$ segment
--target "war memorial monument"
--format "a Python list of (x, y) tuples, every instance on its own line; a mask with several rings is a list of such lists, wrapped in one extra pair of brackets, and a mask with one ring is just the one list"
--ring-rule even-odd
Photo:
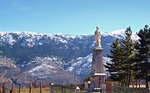
[(97, 46), (93, 49), (92, 50), (93, 54), (92, 61), (92, 65), (90, 77), (91, 85), (89, 91), (90, 93), (94, 92), (95, 93), (100, 93), (100, 91), (102, 91), (105, 80), (106, 73), (105, 75), (104, 70), (103, 59), (102, 55), (103, 49), (101, 45), (101, 34), (99, 28), (100, 27), (96, 27), (95, 35), (95, 39)]

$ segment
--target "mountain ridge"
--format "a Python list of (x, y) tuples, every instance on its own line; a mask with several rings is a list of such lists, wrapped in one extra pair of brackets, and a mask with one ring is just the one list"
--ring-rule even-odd
[[(15, 61), (14, 64), (15, 65), (20, 69), (20, 71), (17, 76), (11, 76), (14, 77), (12, 78), (17, 77), (21, 79), (20, 75), (25, 74), (23, 75), (31, 76), (39, 80), (43, 79), (44, 80), (49, 81), (48, 77), (56, 83), (65, 83), (65, 82), (69, 83), (73, 83), (73, 81), (70, 82), (62, 80), (61, 76), (69, 80), (75, 76), (73, 75), (77, 75), (78, 79), (77, 81), (81, 81), (80, 80), (79, 78), (85, 79), (83, 78), (87, 77), (90, 71), (91, 61), (91, 53), (92, 53), (91, 49), (93, 49), (96, 45), (94, 39), (94, 35), (76, 35), (50, 34), (42, 34), (30, 32), (0, 32), (0, 55), (9, 58), (13, 59)], [(101, 37), (102, 39), (102, 45), (104, 52), (103, 51), (104, 62), (109, 61), (108, 59), (107, 61), (107, 56), (110, 52), (112, 42), (117, 38), (121, 38), (120, 39), (124, 38), (124, 35), (123, 30), (118, 30), (121, 32), (115, 31), (117, 32), (107, 33), (102, 33)], [(50, 70), (54, 67), (57, 68), (57, 71), (53, 70)], [(136, 37), (135, 34), (133, 36), (136, 41), (137, 37), (137, 35)], [(74, 63), (76, 62), (78, 63), (78, 68), (74, 68), (77, 66), (77, 64)], [(54, 72), (58, 72), (57, 73), (55, 78)], [(76, 69), (77, 73), (77, 74), (73, 73)], [(59, 76), (58, 80), (54, 79)], [(68, 70), (71, 69), (73, 70)]]

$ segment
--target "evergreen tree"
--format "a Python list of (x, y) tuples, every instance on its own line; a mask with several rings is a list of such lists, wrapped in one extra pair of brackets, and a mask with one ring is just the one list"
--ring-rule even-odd
[(122, 59), (122, 68), (120, 69), (122, 69), (124, 73), (123, 73), (125, 77), (124, 77), (126, 81), (124, 82), (129, 86), (130, 85), (132, 80), (131, 80), (133, 77), (133, 67), (134, 61), (132, 60), (134, 56), (133, 52), (134, 54), (134, 44), (131, 38), (132, 34), (132, 31), (130, 27), (126, 29), (125, 34), (125, 38), (121, 40), (120, 47), (121, 45), (122, 51), (122, 55), (121, 53)]
[(149, 49), (150, 45), (150, 27), (149, 29), (147, 25), (143, 28), (145, 29), (141, 29), (137, 35), (138, 35), (140, 39), (139, 40), (136, 45), (137, 53), (137, 55), (136, 55), (138, 59), (137, 62), (136, 66), (138, 67), (136, 68), (138, 73), (139, 74), (135, 76), (139, 79), (145, 79), (146, 84), (146, 88), (148, 88), (148, 84), (149, 78), (148, 74), (149, 72), (147, 71), (150, 71), (150, 63), (148, 61), (149, 54), (150, 48)]
[(120, 81), (120, 83), (122, 79), (121, 76), (122, 76), (120, 70), (121, 66), (120, 68), (121, 64), (121, 55), (120, 57), (121, 52), (121, 48), (119, 43), (120, 43), (118, 38), (117, 37), (116, 41), (114, 41), (111, 47), (113, 49), (110, 50), (111, 54), (107, 56), (111, 58), (111, 63), (106, 63), (105, 67), (109, 70), (107, 70), (110, 74), (110, 79), (112, 79), (114, 81)]
[[(137, 44), (135, 44), (135, 48), (136, 52), (135, 50), (133, 59), (135, 63), (136, 64), (133, 64), (134, 78), (136, 81), (136, 87), (137, 85), (137, 80), (139, 80), (139, 82), (140, 82), (140, 81), (143, 77), (143, 72), (142, 74), (140, 70), (142, 66), (140, 66), (140, 61), (141, 63), (140, 59), (140, 55), (137, 49)], [(140, 84), (140, 83), (139, 83), (139, 84)]]
[(125, 38), (121, 40), (117, 39), (116, 39), (115, 43), (114, 41), (111, 47), (113, 48), (110, 50), (111, 54), (107, 56), (111, 58), (111, 62), (113, 63), (106, 63), (106, 67), (108, 70), (110, 74), (110, 78), (115, 81), (120, 81), (118, 82), (126, 83), (128, 86), (131, 82), (132, 77), (133, 79), (133, 64), (135, 63), (133, 59), (134, 55), (133, 56), (134, 48), (134, 44), (131, 38), (132, 32), (130, 27), (126, 29), (125, 34)]

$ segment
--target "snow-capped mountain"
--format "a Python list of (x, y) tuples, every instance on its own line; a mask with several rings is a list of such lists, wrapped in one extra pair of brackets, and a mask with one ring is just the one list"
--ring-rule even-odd
[[(92, 51), (91, 51), (95, 46), (96, 45), (94, 41), (94, 35), (73, 35), (53, 34), (42, 34), (30, 32), (0, 32), (0, 55), (9, 58), (10, 58), (15, 61), (14, 62), (13, 64), (18, 68), (20, 72), (17, 74), (15, 74), (15, 80), (18, 75), (21, 80), (20, 76), (23, 74), (28, 76), (29, 75), (33, 77), (36, 77), (36, 79), (51, 80), (49, 79), (56, 81), (57, 79), (62, 81), (55, 82), (58, 83), (58, 82), (65, 83), (69, 83), (68, 81), (70, 77), (73, 78), (74, 76), (70, 74), (74, 74), (78, 76), (83, 78), (87, 76), (90, 72), (91, 68), (92, 56)], [(107, 58), (107, 53), (109, 55), (112, 42), (117, 38), (124, 38), (124, 30), (113, 31), (115, 32), (106, 33), (102, 33), (102, 46), (104, 51), (103, 54), (104, 62), (111, 60)], [(139, 38), (134, 33), (132, 37), (135, 40)], [(61, 78), (65, 78), (65, 80), (63, 79)], [(48, 81), (51, 82), (53, 81)]]
[(112, 36), (117, 38), (121, 38), (125, 36), (125, 35), (124, 31), (126, 30), (120, 29), (122, 30), (118, 30), (111, 32), (105, 32), (101, 34), (106, 37), (108, 36)]

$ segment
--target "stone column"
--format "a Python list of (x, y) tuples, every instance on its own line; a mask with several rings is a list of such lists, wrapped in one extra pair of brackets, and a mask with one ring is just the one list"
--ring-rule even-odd
[(104, 71), (104, 68), (102, 54), (103, 50), (102, 47), (97, 47), (92, 50), (93, 51), (92, 66), (90, 77), (91, 83), (91, 90), (94, 91), (100, 91), (102, 88), (102, 84), (104, 84), (105, 80), (106, 73), (105, 75)]

